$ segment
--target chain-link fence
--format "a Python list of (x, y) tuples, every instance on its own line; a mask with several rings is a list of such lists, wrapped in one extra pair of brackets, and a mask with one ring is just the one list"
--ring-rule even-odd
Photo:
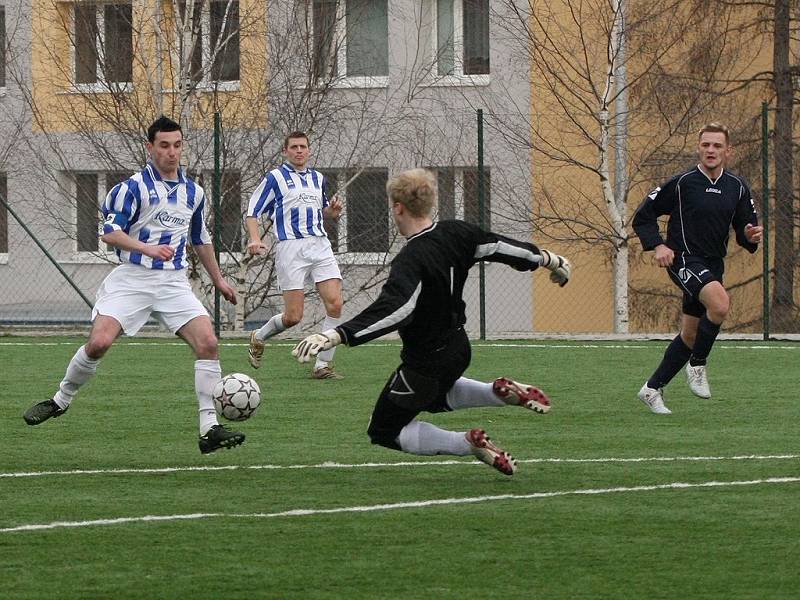
[[(563, 289), (553, 286), (544, 274), (519, 273), (497, 263), (474, 269), (465, 293), (470, 335), (491, 337), (529, 337), (548, 334), (658, 334), (676, 330), (680, 311), (679, 293), (630, 232), (622, 243), (599, 233), (609, 221), (597, 204), (583, 206), (574, 196), (553, 194), (530, 174), (530, 147), (517, 153), (523, 157), (510, 166), (499, 159), (497, 147), (486, 153), (482, 175), (478, 168), (480, 150), (475, 113), (455, 114), (453, 127), (465, 132), (462, 153), (437, 162), (426, 157), (409, 159), (435, 171), (439, 188), (438, 218), (463, 218), (519, 239), (528, 239), (568, 256), (574, 264), (574, 279)], [(118, 172), (62, 173), (58, 193), (32, 194), (29, 180), (8, 176), (0, 177), (0, 194), (13, 212), (0, 203), (0, 331), (27, 327), (44, 331), (59, 326), (86, 328), (90, 321), (90, 304), (103, 277), (115, 266), (115, 255), (98, 240), (98, 203), (120, 178)], [(768, 217), (767, 243), (753, 256), (732, 244), (726, 268), (726, 286), (732, 296), (732, 309), (725, 332), (778, 335), (798, 332), (798, 285), (797, 212), (791, 152), (774, 152), (779, 137), (757, 117), (735, 134), (741, 141), (734, 169), (750, 182), (760, 215)], [(346, 205), (341, 219), (324, 224), (343, 273), (345, 316), (353, 315), (377, 296), (392, 259), (403, 243), (393, 227), (385, 197), (386, 180), (401, 166), (362, 167), (337, 166), (320, 158), (314, 166), (325, 174), (331, 194), (340, 194)], [(236, 307), (222, 301), (219, 327), (224, 331), (244, 331), (258, 326), (282, 309), (282, 297), (276, 283), (271, 232), (264, 232), (269, 249), (265, 256), (250, 257), (242, 252), (247, 242), (244, 221), (248, 198), (262, 174), (227, 169), (222, 173), (219, 220), (220, 260), (224, 272), (237, 289), (240, 301)], [(685, 154), (646, 170), (647, 177), (630, 191), (627, 212), (628, 220), (647, 190), (692, 163), (692, 154)], [(310, 285), (302, 326), (286, 333), (293, 336), (317, 326), (324, 316), (322, 304)], [(188, 271), (196, 291), (213, 313), (214, 291), (195, 257)], [(501, 130), (504, 115), (488, 114), (485, 119), (490, 136)], [(196, 174), (211, 195), (214, 174), (200, 171)], [(206, 210), (210, 229), (215, 226), (212, 207)], [(577, 228), (579, 216), (590, 224)], [(56, 212), (64, 223), (53, 225)], [(478, 195), (482, 176), (485, 195)], [(769, 273), (765, 296), (764, 271)]]

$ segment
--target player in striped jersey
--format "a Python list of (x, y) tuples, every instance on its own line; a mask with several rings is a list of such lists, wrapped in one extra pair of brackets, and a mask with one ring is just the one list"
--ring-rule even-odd
[(437, 194), (435, 177), (428, 170), (415, 169), (401, 173), (387, 183), (389, 205), (398, 231), (408, 241), (393, 261), (388, 278), (375, 302), (347, 322), (322, 333), (309, 336), (291, 352), (301, 363), (341, 343), (355, 347), (397, 329), (402, 340), (401, 364), (391, 375), (377, 401), (368, 428), (372, 443), (418, 455), (473, 455), (507, 475), (513, 475), (517, 461), (491, 441), (481, 427), (465, 432), (446, 431), (416, 418), (421, 411), (438, 412), (477, 407), (515, 405), (545, 414), (550, 408), (549, 398), (537, 388), (504, 377), (486, 384), (462, 376), (471, 359), (470, 343), (463, 327), (466, 321), (463, 292), (469, 269), (479, 261), (501, 262), (523, 272), (543, 266), (551, 271), (550, 279), (563, 287), (571, 276), (571, 265), (565, 258), (531, 244), (486, 231), (463, 221), (433, 222), (431, 217)]
[[(259, 234), (258, 219), (263, 214), (269, 218), (276, 241), (275, 262), (278, 284), (283, 293), (284, 309), (251, 335), (249, 347), (249, 362), (255, 368), (260, 368), (265, 340), (301, 322), (304, 310), (304, 289), (307, 278), (313, 281), (323, 301), (326, 313), (323, 326), (326, 330), (339, 324), (342, 310), (342, 278), (323, 224), (323, 214), (336, 219), (340, 216), (343, 206), (339, 197), (328, 198), (326, 178), (319, 172), (306, 166), (311, 153), (307, 135), (299, 130), (286, 135), (283, 146), (284, 163), (266, 175), (251, 196), (246, 221), (249, 238), (247, 250), (251, 255), (266, 252), (266, 247)], [(312, 375), (315, 379), (341, 379), (332, 366), (334, 348), (317, 355)]]
[(36, 404), (25, 412), (24, 419), (30, 425), (36, 425), (66, 412), (80, 387), (89, 381), (95, 373), (98, 363), (120, 334), (135, 335), (152, 314), (191, 346), (197, 358), (195, 365), (195, 389), (199, 407), (199, 448), (203, 454), (236, 446), (244, 442), (245, 434), (229, 430), (218, 423), (211, 394), (214, 386), (221, 377), (217, 340), (207, 311), (193, 293), (186, 274), (186, 248), (190, 243), (217, 288), (228, 301), (236, 303), (235, 291), (224, 279), (216, 261), (204, 220), (205, 195), (203, 189), (183, 173), (179, 166), (183, 145), (181, 125), (162, 115), (149, 127), (146, 147), (151, 159), (143, 170), (113, 188), (106, 197), (102, 210), (105, 220), (101, 240), (115, 248), (121, 263), (108, 275), (99, 288), (92, 315), (93, 323), (88, 341), (76, 353), (69, 364), (65, 376), (53, 398)]
[[(670, 278), (683, 294), (681, 326), (679, 334), (670, 343), (659, 366), (641, 388), (637, 396), (654, 414), (671, 414), (664, 402), (663, 389), (684, 366), (690, 390), (698, 397), (711, 398), (706, 369), (706, 362), (722, 324), (730, 309), (730, 298), (723, 284), (724, 263), (731, 227), (734, 231), (737, 243), (751, 253), (755, 252), (763, 234), (763, 227), (759, 226), (751, 192), (742, 180), (724, 169), (731, 150), (728, 128), (718, 123), (709, 123), (698, 134), (698, 155), (700, 162), (695, 168), (674, 177), (646, 197), (634, 215), (632, 224), (645, 251), (654, 250), (656, 264), (666, 269)], [(658, 216), (669, 215), (665, 241), (659, 230)]]

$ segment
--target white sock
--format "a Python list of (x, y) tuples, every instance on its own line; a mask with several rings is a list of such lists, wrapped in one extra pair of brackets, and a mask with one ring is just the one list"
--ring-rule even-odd
[(270, 318), (265, 325), (256, 331), (255, 337), (260, 340), (263, 341), (285, 330), (286, 328), (283, 323), (283, 314), (279, 313)]
[[(316, 364), (314, 368), (317, 369), (327, 366), (332, 361), (336, 347), (331, 348), (331, 349), (321, 352), (317, 356)], [(322, 331), (326, 331), (332, 329), (341, 323), (341, 318), (333, 317), (328, 315), (327, 314), (322, 326)]]
[(60, 408), (64, 409), (68, 407), (81, 386), (90, 380), (95, 374), (99, 359), (92, 359), (86, 353), (85, 346), (81, 346), (70, 361), (63, 379), (60, 384), (59, 389), (54, 396), (53, 399)]
[(219, 360), (195, 360), (195, 388), (198, 401), (199, 410), (199, 431), (201, 436), (205, 434), (212, 426), (218, 424), (217, 416), (212, 397), (212, 392), (215, 385), (221, 378), (221, 369)]
[(481, 382), (464, 377), (460, 377), (455, 383), (451, 389), (447, 392), (446, 401), (449, 407), (454, 410), (470, 408), (493, 406), (506, 406), (506, 403), (493, 392), (493, 384)]
[(464, 432), (453, 432), (444, 430), (428, 423), (414, 420), (403, 428), (398, 436), (397, 441), (404, 452), (419, 455), (432, 455), (443, 454), (461, 456), (471, 455), (471, 447), (467, 441)]

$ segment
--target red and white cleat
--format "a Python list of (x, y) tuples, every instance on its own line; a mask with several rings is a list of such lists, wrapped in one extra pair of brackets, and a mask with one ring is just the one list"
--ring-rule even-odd
[(467, 441), (471, 447), (472, 454), (481, 461), (491, 466), (502, 473), (509, 476), (514, 474), (517, 466), (517, 462), (511, 455), (494, 444), (483, 429), (479, 428), (475, 428), (465, 433)]
[(521, 406), (538, 413), (543, 414), (549, 412), (551, 405), (550, 400), (546, 394), (537, 387), (517, 382), (507, 378), (497, 378), (493, 384), (493, 392), (502, 399), (509, 405)]

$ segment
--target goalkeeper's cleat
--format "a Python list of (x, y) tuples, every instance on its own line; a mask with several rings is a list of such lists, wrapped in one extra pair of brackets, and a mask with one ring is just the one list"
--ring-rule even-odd
[(252, 331), (250, 338), (248, 352), (248, 359), (251, 366), (256, 369), (260, 368), (265, 345), (264, 341), (260, 340), (256, 337), (256, 331)]
[(332, 364), (314, 369), (311, 376), (313, 379), (324, 380), (329, 379), (336, 380), (340, 380), (344, 378), (343, 376), (335, 372), (333, 368)]
[(549, 398), (543, 391), (536, 387), (521, 383), (519, 383), (507, 378), (497, 378), (493, 384), (493, 392), (499, 397), (508, 405), (521, 406), (538, 413), (543, 414), (549, 412), (551, 405)]
[(517, 462), (511, 455), (500, 448), (492, 442), (484, 430), (480, 428), (475, 428), (465, 433), (466, 439), (471, 449), (472, 454), (481, 461), (491, 466), (502, 473), (509, 476), (514, 474), (517, 466)]
[(707, 399), (711, 398), (711, 393), (707, 377), (706, 366), (702, 365), (693, 366), (687, 363), (685, 371), (686, 370), (687, 379), (689, 387), (693, 394), (701, 398)]
[(30, 407), (23, 415), (25, 422), (29, 425), (38, 425), (51, 418), (56, 418), (62, 415), (68, 410), (68, 406), (62, 409), (54, 400), (50, 399), (38, 403)]
[(218, 424), (213, 426), (203, 435), (199, 437), (199, 448), (202, 454), (207, 454), (213, 452), (221, 448), (232, 448), (241, 444), (245, 441), (245, 437), (244, 433), (229, 430), (221, 425)]
[(664, 403), (663, 393), (662, 389), (649, 388), (646, 381), (638, 393), (638, 397), (654, 414), (671, 414), (671, 410), (666, 407)]

